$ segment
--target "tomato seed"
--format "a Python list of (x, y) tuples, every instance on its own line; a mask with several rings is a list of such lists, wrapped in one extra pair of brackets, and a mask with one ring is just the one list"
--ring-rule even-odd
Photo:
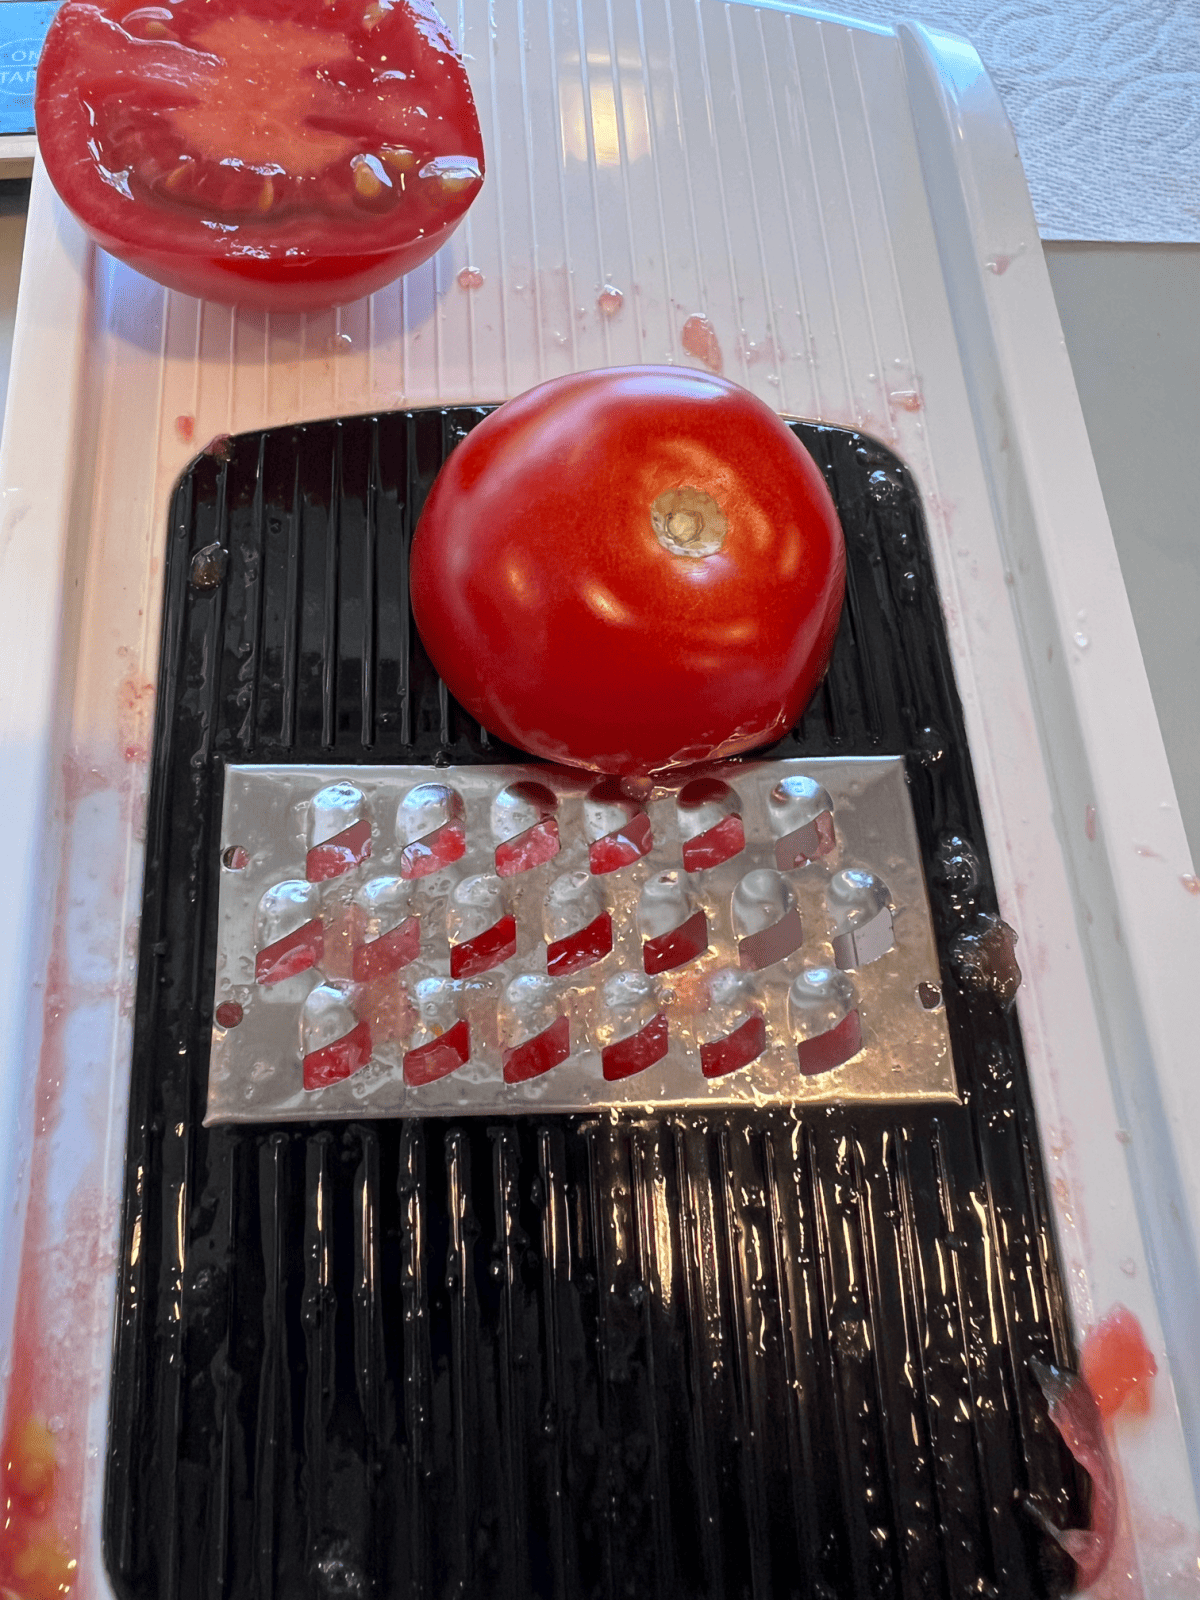
[(266, 212), (272, 207), (275, 197), (273, 178), (267, 177), (264, 181), (257, 200), (257, 207), (260, 212)]
[(412, 150), (404, 147), (384, 145), (380, 150), (380, 156), (386, 165), (403, 174), (412, 171), (416, 164), (416, 156)]
[(142, 36), (161, 37), (174, 37), (170, 25), (173, 20), (170, 9), (160, 6), (145, 6), (134, 9), (121, 18), (121, 27), (127, 31), (136, 33), (140, 28)]
[(445, 195), (451, 197), (459, 195), (479, 180), (481, 176), (478, 163), (467, 157), (449, 156), (435, 158), (424, 165), (420, 170), (419, 176), (425, 180), (436, 179)]
[(355, 158), (352, 163), (355, 187), (360, 197), (367, 200), (377, 199), (385, 187), (392, 188), (390, 180), (387, 176), (379, 159), (372, 155), (362, 155)]
[(172, 190), (176, 188), (187, 174), (189, 163), (185, 161), (170, 173), (164, 181), (167, 188)]

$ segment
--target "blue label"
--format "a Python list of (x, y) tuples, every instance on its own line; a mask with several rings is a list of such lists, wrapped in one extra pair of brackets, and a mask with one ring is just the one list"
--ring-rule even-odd
[(0, 135), (30, 133), (34, 130), (33, 100), (38, 60), (46, 31), (57, 9), (58, 0), (9, 0), (0, 4)]

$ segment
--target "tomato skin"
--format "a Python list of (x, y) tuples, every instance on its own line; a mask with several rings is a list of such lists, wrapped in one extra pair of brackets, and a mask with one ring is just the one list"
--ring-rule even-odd
[[(409, 588), (420, 637), (451, 693), (486, 729), (543, 759), (621, 776), (665, 772), (767, 745), (793, 725), (826, 670), (844, 596), (845, 548), (835, 508), (816, 464), (785, 424), (755, 396), (724, 379), (687, 368), (631, 367), (581, 373), (553, 380), (511, 400), (489, 415), (451, 454), (434, 484), (415, 532)], [(724, 541), (708, 555), (678, 554), (655, 533), (650, 509), (671, 491), (685, 489), (710, 497), (725, 516)]]
[(484, 155), (478, 117), (461, 56), (430, 0), (172, 0), (170, 8), (123, 0), (64, 0), (48, 31), (39, 64), (35, 109), (40, 151), (59, 195), (100, 247), (170, 289), (239, 306), (274, 311), (316, 311), (372, 293), (431, 257), (457, 226), (483, 183)]

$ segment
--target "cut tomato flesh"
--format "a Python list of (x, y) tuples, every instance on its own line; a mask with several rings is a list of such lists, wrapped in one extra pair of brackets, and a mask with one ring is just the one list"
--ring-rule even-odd
[(690, 873), (710, 869), (723, 863), (741, 852), (745, 847), (744, 825), (740, 815), (730, 814), (701, 834), (684, 842), (682, 853), (684, 870)]
[(450, 972), (453, 979), (465, 978), (489, 970), (505, 961), (515, 953), (517, 938), (515, 919), (509, 914), (498, 920), (493, 926), (470, 940), (450, 945)]
[(581, 970), (607, 956), (613, 949), (613, 932), (611, 916), (606, 910), (583, 928), (559, 940), (550, 942), (547, 947), (547, 973), (552, 976), (565, 976)]
[(303, 1064), (303, 1081), (305, 1090), (311, 1091), (330, 1086), (351, 1076), (367, 1064), (371, 1057), (373, 1045), (369, 1025), (362, 1020), (348, 1033), (332, 1043), (306, 1055)]
[(324, 929), (322, 920), (318, 918), (309, 921), (288, 935), (258, 951), (256, 958), (255, 979), (259, 985), (270, 985), (287, 980), (309, 969), (321, 961), (324, 950)]
[(403, 1069), (405, 1082), (412, 1087), (418, 1087), (438, 1080), (456, 1070), (469, 1059), (470, 1051), (469, 1027), (465, 1019), (461, 1019), (442, 1035), (408, 1051), (404, 1058)]
[(604, 1047), (602, 1051), (602, 1072), (606, 1081), (617, 1081), (644, 1071), (666, 1055), (669, 1045), (669, 1029), (667, 1016), (660, 1011), (637, 1033)]
[(702, 1072), (706, 1078), (720, 1077), (742, 1068), (759, 1057), (766, 1048), (766, 1032), (764, 1019), (759, 1013), (748, 1018), (729, 1034), (719, 1039), (701, 1044), (700, 1048)]
[(857, 1009), (853, 1009), (833, 1028), (818, 1036), (798, 1042), (797, 1050), (800, 1069), (803, 1074), (811, 1076), (833, 1070), (853, 1057), (862, 1047), (861, 1021)]
[(512, 1083), (528, 1081), (545, 1073), (566, 1059), (570, 1052), (569, 1019), (561, 1015), (554, 1023), (534, 1037), (503, 1052), (503, 1067), (505, 1082)]
[(685, 965), (705, 952), (708, 945), (708, 931), (706, 914), (702, 909), (697, 911), (683, 923), (665, 934), (643, 941), (643, 962), (645, 973), (653, 975)]
[(402, 852), (400, 868), (402, 878), (412, 880), (433, 874), (460, 859), (466, 852), (466, 839), (464, 829), (456, 823), (446, 823), (425, 837), (407, 845)]
[(103, 247), (172, 289), (269, 309), (314, 310), (368, 293), (427, 259), (464, 214), (483, 180), (484, 152), (470, 86), (452, 39), (426, 0), (365, 4), (360, 0), (174, 0), (170, 7), (127, 8), (111, 0), (63, 0), (41, 55), (35, 111), (41, 151), (52, 181), (67, 204)]
[(407, 918), (395, 928), (374, 941), (356, 947), (353, 954), (352, 975), (355, 982), (367, 983), (392, 975), (416, 959), (420, 955), (421, 937), (420, 917), (414, 915)]
[(349, 42), (287, 20), (264, 21), (244, 13), (217, 19), (192, 35), (199, 56), (196, 62), (197, 100), (168, 110), (166, 120), (184, 147), (207, 161), (309, 178), (339, 159), (347, 160), (357, 151), (354, 138), (321, 125), (322, 120), (345, 115), (345, 102), (333, 82), (355, 59)]
[(557, 822), (552, 818), (540, 822), (513, 838), (498, 845), (495, 851), (496, 873), (501, 876), (513, 876), (532, 869), (552, 859), (559, 853), (560, 839)]
[(306, 858), (306, 879), (310, 882), (328, 881), (342, 875), (369, 858), (372, 844), (371, 822), (365, 817), (321, 844), (310, 848)]
[(623, 827), (589, 844), (589, 864), (592, 875), (604, 875), (621, 869), (649, 853), (653, 845), (652, 825), (646, 812), (637, 812)]
[(1107, 1420), (1128, 1403), (1131, 1409), (1144, 1414), (1149, 1410), (1157, 1367), (1137, 1317), (1123, 1305), (1118, 1305), (1084, 1338), (1080, 1352), (1081, 1372), (1097, 1403), (1101, 1416)]

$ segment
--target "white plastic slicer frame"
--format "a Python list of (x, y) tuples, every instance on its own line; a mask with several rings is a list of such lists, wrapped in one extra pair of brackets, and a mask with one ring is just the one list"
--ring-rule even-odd
[(723, 349), (725, 371), (785, 413), (864, 429), (906, 458), (922, 494), (1004, 916), (1020, 933), (1021, 1015), (1075, 1325), (1082, 1333), (1119, 1300), (1139, 1316), (1161, 1367), (1151, 1417), (1118, 1421), (1115, 1438), (1134, 1528), (1127, 1560), (1148, 1595), (1163, 1594), (1200, 1554), (1200, 1094), (1194, 1020), (1200, 901), (1013, 136), (976, 54), (961, 42), (903, 22), (888, 30), (790, 9), (706, 0), (464, 0), (445, 9), (467, 57), (487, 145), (488, 180), (467, 221), (434, 262), (369, 301), (310, 318), (241, 315), (166, 293), (96, 252), (35, 173), (0, 469), (0, 637), (7, 658), (0, 733), (10, 907), (0, 929), (0, 1370), (7, 1374), (19, 1280), (31, 1296), (63, 1445), (86, 1463), (76, 1500), (63, 1511), (79, 1560), (77, 1593), (106, 1594), (99, 1530), (147, 775), (168, 496), (192, 453), (214, 435), (378, 408), (500, 400), (560, 371), (634, 361), (689, 360), (680, 336), (688, 315), (707, 316)]

